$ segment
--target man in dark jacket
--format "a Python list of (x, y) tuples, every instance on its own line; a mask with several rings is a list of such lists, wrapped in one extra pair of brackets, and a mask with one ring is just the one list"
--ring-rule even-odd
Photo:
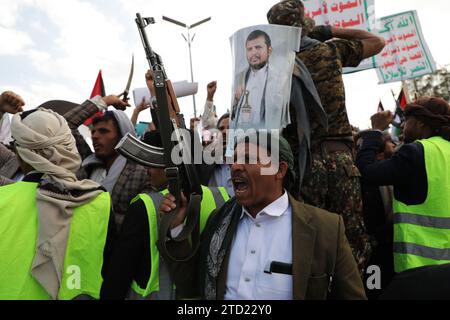
[[(206, 299), (324, 299), (328, 298), (343, 299), (365, 299), (363, 286), (345, 234), (342, 217), (296, 201), (286, 190), (295, 178), (293, 170), (293, 155), (287, 140), (269, 135), (266, 139), (261, 139), (261, 132), (255, 136), (248, 136), (238, 142), (235, 151), (235, 161), (231, 169), (231, 173), (236, 196), (211, 215), (202, 235), (200, 251), (191, 259), (185, 262), (176, 262), (168, 261), (171, 274), (182, 297), (191, 298), (201, 296)], [(178, 242), (169, 240), (167, 244), (171, 255), (182, 260), (190, 250), (190, 241)], [(172, 222), (172, 236), (176, 236), (182, 226), (186, 209), (186, 199), (183, 200), (176, 220)], [(175, 197), (168, 194), (161, 207), (161, 214), (165, 214), (176, 207)], [(238, 160), (246, 158), (245, 163)]]
[(357, 164), (365, 181), (374, 185), (394, 185), (394, 261), (395, 271), (399, 272), (424, 266), (448, 263), (450, 259), (447, 253), (450, 240), (450, 233), (448, 227), (444, 222), (450, 218), (450, 204), (448, 195), (450, 191), (450, 170), (448, 165), (450, 161), (450, 106), (444, 99), (424, 97), (405, 107), (406, 122), (403, 127), (404, 140), (406, 144), (390, 159), (382, 161), (376, 161), (376, 150), (381, 134), (380, 130), (386, 129), (394, 116), (388, 111), (379, 113), (372, 117), (372, 125), (374, 130), (363, 135), (363, 144), (357, 156)]

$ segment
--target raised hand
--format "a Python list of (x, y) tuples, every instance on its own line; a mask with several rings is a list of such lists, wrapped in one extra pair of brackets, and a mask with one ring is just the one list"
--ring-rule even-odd
[(217, 81), (211, 81), (207, 86), (207, 100), (209, 101), (213, 101), (214, 96), (217, 89)]
[(4, 91), (0, 96), (0, 112), (4, 112), (13, 114), (24, 111), (23, 110), (23, 108), (22, 108), (25, 104), (24, 100), (17, 94), (11, 91)]
[(393, 115), (391, 111), (387, 110), (387, 111), (378, 112), (371, 117), (372, 128), (374, 129), (383, 131), (386, 130), (393, 119)]
[(114, 106), (116, 109), (124, 111), (128, 107), (130, 106), (129, 103), (121, 99), (121, 96), (123, 95), (116, 96), (118, 95), (110, 95), (102, 98), (102, 99), (107, 106)]

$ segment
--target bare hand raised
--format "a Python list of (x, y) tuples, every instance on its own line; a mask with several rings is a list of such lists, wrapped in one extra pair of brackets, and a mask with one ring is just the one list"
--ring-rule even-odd
[(143, 111), (149, 108), (150, 106), (150, 105), (148, 102), (147, 104), (144, 97), (141, 102), (137, 107), (136, 105), (136, 110), (139, 112)]
[(102, 99), (107, 106), (114, 106), (116, 109), (124, 111), (128, 107), (130, 106), (129, 103), (121, 99), (122, 94), (118, 96), (114, 95), (110, 95), (102, 98)]
[(393, 115), (391, 111), (387, 110), (387, 111), (378, 112), (371, 117), (372, 127), (373, 129), (382, 131), (386, 130), (393, 119)]
[(207, 86), (207, 101), (213, 101), (214, 96), (217, 89), (217, 81), (211, 81)]
[(0, 111), (13, 114), (24, 111), (23, 110), (23, 108), (22, 108), (25, 104), (24, 100), (18, 95), (11, 91), (4, 91), (0, 96)]

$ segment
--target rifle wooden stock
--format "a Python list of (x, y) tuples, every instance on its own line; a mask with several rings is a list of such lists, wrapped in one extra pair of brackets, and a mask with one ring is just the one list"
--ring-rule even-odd
[[(154, 22), (154, 18), (142, 18), (138, 12), (136, 21), (148, 62), (153, 73), (157, 104), (156, 109), (164, 152), (165, 173), (168, 181), (168, 188), (170, 193), (176, 197), (177, 208), (162, 216), (158, 232), (158, 248), (161, 256), (165, 259), (176, 260), (169, 253), (166, 246), (167, 235), (170, 229), (171, 222), (176, 218), (181, 201), (181, 191), (188, 197), (189, 201), (186, 220), (184, 228), (181, 234), (172, 241), (183, 241), (189, 237), (194, 229), (198, 228), (200, 212), (200, 203), (202, 196), (202, 189), (193, 164), (185, 161), (177, 167), (172, 160), (171, 155), (173, 148), (175, 144), (172, 140), (172, 133), (179, 128), (185, 128), (185, 126), (171, 81), (167, 78), (162, 61), (160, 56), (153, 51), (150, 45), (145, 31), (145, 27)], [(193, 256), (199, 247), (198, 235), (195, 231), (191, 237), (194, 250), (189, 255), (189, 257)], [(179, 131), (175, 131), (177, 135), (176, 144), (182, 147), (183, 153), (190, 149), (185, 147), (185, 140), (180, 138)], [(148, 149), (153, 152), (149, 155), (155, 156), (154, 149)], [(130, 145), (130, 149), (136, 147), (136, 145)]]
[(176, 118), (178, 116), (176, 115), (180, 113), (180, 110), (176, 95), (175, 94), (171, 80), (166, 80), (166, 84), (168, 99), (171, 109), (174, 113), (172, 114), (171, 112), (171, 118)]

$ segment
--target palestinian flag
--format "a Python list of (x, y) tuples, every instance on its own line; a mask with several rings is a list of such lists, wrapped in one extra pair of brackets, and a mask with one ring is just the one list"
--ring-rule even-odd
[[(92, 98), (99, 95), (103, 97), (106, 95), (103, 81), (102, 76), (102, 71), (100, 70), (90, 97), (91, 98)], [(104, 113), (100, 111), (94, 115), (90, 118), (85, 121), (83, 125), (89, 126), (91, 125), (94, 118), (97, 117), (104, 115), (102, 114)]]
[(406, 104), (407, 106), (407, 101), (405, 93), (403, 89), (404, 88), (402, 88), (399, 95), (397, 99), (398, 104), (403, 111), (404, 111)]

